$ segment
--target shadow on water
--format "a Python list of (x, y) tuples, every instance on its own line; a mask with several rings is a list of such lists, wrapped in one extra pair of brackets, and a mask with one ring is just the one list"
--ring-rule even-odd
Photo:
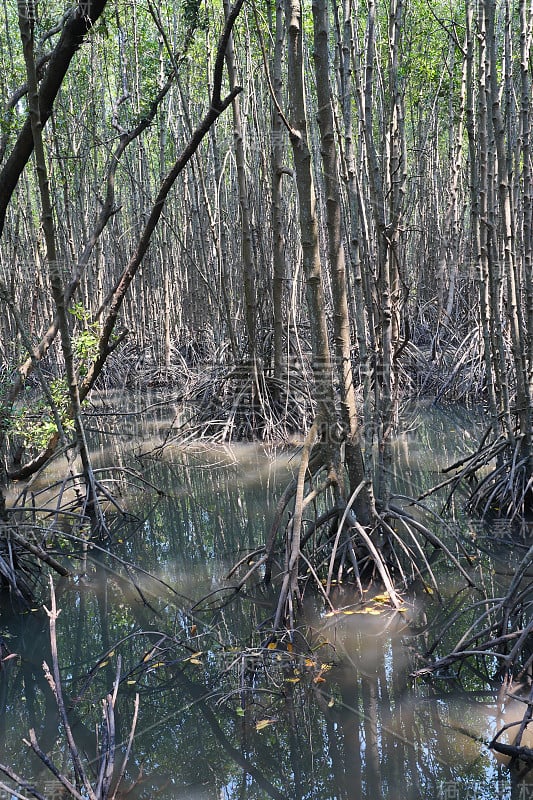
[[(507, 774), (480, 741), (489, 742), (497, 727), (496, 704), (488, 687), (477, 677), (431, 684), (409, 677), (418, 664), (415, 653), (424, 650), (434, 598), (402, 615), (373, 603), (362, 613), (345, 587), (338, 587), (336, 615), (310, 599), (300, 633), (303, 648), (269, 640), (261, 626), (271, 613), (273, 597), (263, 586), (235, 595), (225, 575), (238, 558), (262, 544), (278, 498), (293, 468), (292, 453), (249, 446), (228, 450), (203, 447), (158, 449), (171, 414), (162, 405), (139, 439), (135, 431), (127, 445), (110, 435), (120, 424), (115, 416), (99, 417), (92, 434), (95, 463), (133, 464), (146, 482), (141, 492), (125, 479), (113, 487), (130, 516), (113, 530), (112, 547), (122, 561), (92, 551), (75, 579), (58, 585), (60, 664), (73, 727), (81, 751), (91, 760), (96, 752), (93, 730), (100, 720), (100, 699), (112, 688), (119, 656), (122, 676), (117, 705), (117, 741), (126, 741), (136, 692), (140, 695), (139, 721), (124, 785), (129, 798), (187, 798), (191, 800), (252, 800), (270, 797), (321, 800), (404, 800), (519, 797)], [(37, 610), (18, 617), (3, 609), (1, 627), (3, 654), (18, 654), (4, 663), (0, 672), (0, 760), (28, 776), (28, 756), (21, 741), (33, 726), (41, 745), (68, 771), (55, 705), (40, 665), (50, 658), (47, 618)], [(435, 482), (434, 470), (460, 455), (476, 421), (467, 414), (427, 409), (412, 415), (412, 431), (398, 441), (398, 491), (418, 494)], [(52, 796), (50, 779), (33, 760), (35, 783)], [(461, 588), (448, 573), (444, 582), (450, 603)], [(458, 524), (465, 525), (456, 508), (451, 510)], [(131, 570), (126, 564), (141, 564), (143, 572)]]

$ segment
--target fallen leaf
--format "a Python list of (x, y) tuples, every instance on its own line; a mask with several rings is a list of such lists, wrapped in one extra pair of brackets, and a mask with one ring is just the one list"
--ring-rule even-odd
[(256, 726), (256, 731), (260, 731), (267, 727), (268, 726), (274, 724), (276, 720), (270, 719), (264, 719), (257, 722), (255, 728)]
[(298, 677), (292, 677), (290, 678), (286, 678), (285, 681), (286, 682), (294, 684), (300, 682), (300, 678)]
[(239, 707), (236, 708), (236, 714), (241, 717), (243, 717), (245, 716), (245, 712), (243, 708), (239, 706)]
[(277, 642), (271, 642), (267, 645), (267, 649), (272, 650), (276, 649), (277, 647)]
[(1, 659), (2, 663), (15, 658), (18, 658), (18, 654), (16, 653), (12, 653)]

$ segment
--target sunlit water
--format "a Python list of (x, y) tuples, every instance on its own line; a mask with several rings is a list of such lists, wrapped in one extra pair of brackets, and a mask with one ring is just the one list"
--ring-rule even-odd
[[(158, 405), (149, 416), (115, 417), (107, 405), (108, 416), (89, 416), (95, 467), (126, 466), (135, 472), (100, 474), (130, 517), (110, 511), (110, 545), (120, 562), (94, 550), (83, 556), (76, 542), (57, 540), (58, 551), (77, 551), (75, 580), (57, 584), (59, 657), (74, 736), (81, 752), (96, 763), (95, 726), (100, 720), (100, 700), (112, 687), (120, 660), (120, 684), (116, 709), (117, 737), (123, 752), (130, 728), (135, 693), (140, 697), (139, 719), (123, 786), (129, 798), (188, 798), (192, 800), (250, 800), (257, 798), (405, 800), (528, 797), (529, 786), (512, 786), (506, 768), (498, 763), (486, 746), (501, 723), (493, 695), (479, 677), (464, 671), (460, 684), (448, 678), (432, 683), (410, 677), (433, 634), (425, 623), (440, 611), (435, 597), (427, 594), (399, 615), (376, 603), (363, 615), (352, 590), (339, 585), (334, 596), (335, 613), (312, 594), (307, 597), (305, 615), (291, 651), (287, 641), (271, 642), (267, 631), (275, 596), (258, 582), (235, 595), (236, 576), (225, 578), (234, 563), (263, 543), (279, 497), (298, 464), (297, 451), (241, 445), (233, 448), (159, 446), (170, 439), (167, 429), (179, 409)], [(51, 799), (59, 785), (22, 743), (30, 728), (63, 773), (72, 774), (55, 705), (41, 665), (51, 660), (47, 616), (38, 610), (14, 616), (4, 607), (1, 626), (4, 651), (19, 655), (4, 662), (0, 675), (0, 759), (25, 776), (31, 776), (40, 792)], [(465, 411), (419, 408), (410, 415), (410, 431), (397, 441), (395, 485), (400, 493), (419, 494), (440, 480), (439, 470), (476, 444), (475, 420)], [(466, 601), (461, 576), (443, 564), (439, 568), (444, 604)], [(463, 534), (469, 526), (453, 506), (451, 523)], [(53, 494), (37, 495), (40, 505), (53, 503)], [(486, 574), (493, 570), (487, 555)]]

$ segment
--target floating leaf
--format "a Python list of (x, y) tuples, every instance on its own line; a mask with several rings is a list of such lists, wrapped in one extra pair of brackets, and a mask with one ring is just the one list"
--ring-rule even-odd
[(377, 595), (375, 595), (372, 599), (374, 602), (383, 603), (387, 602), (391, 599), (387, 591), (386, 593)]
[(190, 661), (194, 664), (193, 659), (197, 659), (200, 657), (199, 656), (203, 655), (203, 651), (199, 651), (194, 653), (188, 658), (184, 660), (186, 661)]
[(294, 684), (300, 682), (300, 678), (298, 677), (290, 677), (292, 678), (287, 678), (286, 677), (285, 682)]
[(264, 719), (257, 722), (255, 728), (256, 726), (256, 731), (260, 731), (267, 727), (268, 726), (274, 724), (276, 720), (270, 719)]
[(334, 664), (328, 663), (322, 663), (321, 666), (321, 672), (326, 672), (332, 669), (333, 665)]
[(307, 667), (312, 667), (316, 666), (316, 660), (308, 658), (306, 658), (304, 662), (304, 665)]
[(132, 679), (133, 680), (129, 680), (125, 683), (127, 683), (127, 685), (134, 685), (138, 682), (137, 681)]
[(333, 697), (329, 700), (328, 704), (328, 708), (334, 707), (335, 701)]
[(405, 606), (403, 606), (396, 609), (396, 610), (401, 613), (409, 611), (407, 610), (409, 609)]
[(243, 717), (245, 716), (245, 712), (243, 708), (239, 706), (239, 707), (236, 708), (236, 714), (241, 717)]
[(107, 659), (99, 663), (98, 668), (100, 668), (100, 669), (109, 664), (109, 660)]
[(190, 629), (190, 635), (194, 636), (196, 634), (197, 630), (197, 625), (195, 624), (193, 624)]
[(190, 663), (196, 665), (202, 665), (203, 662), (200, 659), (191, 657), (189, 660)]
[(269, 642), (266, 649), (273, 650), (277, 648), (277, 642)]
[(344, 610), (342, 613), (345, 615), (352, 615), (356, 613), (358, 613), (354, 610)]
[(291, 653), (293, 652), (293, 644), (289, 642), (287, 645), (287, 650), (290, 654)]
[(316, 684), (324, 682), (326, 682), (326, 679), (320, 675), (317, 675), (314, 679), (314, 683)]

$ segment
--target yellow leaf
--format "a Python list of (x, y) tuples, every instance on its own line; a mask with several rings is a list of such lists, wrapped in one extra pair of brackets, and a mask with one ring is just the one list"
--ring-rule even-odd
[(103, 661), (98, 665), (99, 668), (103, 668), (105, 666), (109, 664), (109, 660), (107, 659)]
[(424, 588), (424, 590), (427, 594), (432, 595), (434, 592), (432, 588), (430, 586), (426, 585)]
[(321, 683), (326, 681), (327, 680), (320, 675), (319, 675), (314, 678), (314, 683), (316, 684)]
[(354, 610), (344, 610), (342, 613), (345, 615), (352, 615), (356, 613), (358, 613)]
[(322, 663), (321, 666), (321, 671), (324, 672), (331, 670), (333, 665), (329, 663)]
[(304, 665), (307, 667), (312, 667), (316, 666), (316, 662), (314, 659), (306, 658), (304, 662)]
[(267, 727), (268, 726), (275, 723), (275, 720), (269, 719), (264, 719), (257, 722), (255, 728), (256, 726), (256, 731), (260, 731)]
[(199, 651), (194, 653), (187, 659), (184, 660), (188, 661), (192, 661), (192, 659), (196, 659), (200, 656), (203, 655), (203, 651)]
[(157, 662), (152, 665), (152, 667), (153, 669), (158, 668), (165, 666), (165, 662)]
[(271, 642), (267, 645), (267, 649), (272, 650), (276, 649), (277, 647), (277, 642)]
[(197, 631), (197, 625), (195, 624), (193, 624), (190, 629), (190, 635), (195, 635)]
[(331, 698), (328, 703), (328, 707), (330, 708), (334, 706), (335, 702), (334, 698)]
[(146, 653), (143, 657), (142, 661), (145, 662), (149, 661), (151, 659), (155, 652), (155, 648), (153, 648), (153, 649)]
[(382, 603), (387, 602), (391, 599), (387, 591), (386, 593), (378, 595), (376, 595), (372, 598), (371, 599), (375, 602)]
[(137, 681), (135, 680), (128, 680), (127, 683), (127, 685), (135, 685)]
[(407, 610), (409, 609), (405, 606), (403, 606), (396, 609), (396, 610), (401, 613), (409, 611)]
[(191, 664), (198, 665), (202, 665), (203, 662), (199, 659), (195, 658), (190, 658), (189, 661)]
[(294, 652), (293, 651), (293, 647), (292, 643), (289, 642), (287, 645), (287, 651), (290, 653)]
[(286, 682), (294, 684), (300, 682), (300, 678), (298, 677), (294, 677), (290, 678), (286, 678), (285, 681)]
[(113, 649), (112, 651), (108, 653), (108, 658), (110, 658), (114, 655), (115, 651)]
[(370, 615), (380, 615), (382, 612), (382, 610), (376, 609), (368, 609), (367, 613)]

